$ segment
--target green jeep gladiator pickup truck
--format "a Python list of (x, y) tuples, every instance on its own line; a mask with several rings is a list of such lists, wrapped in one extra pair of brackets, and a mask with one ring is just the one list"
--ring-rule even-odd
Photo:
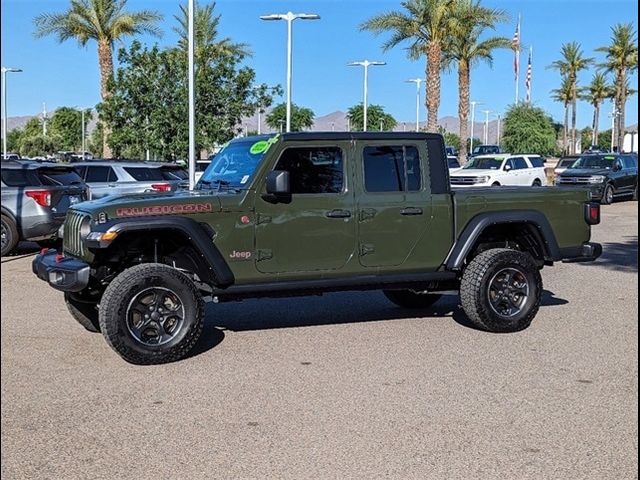
[(220, 302), (260, 297), (278, 297), (350, 290), (381, 289), (390, 301), (404, 308), (427, 308), (445, 291), (459, 290), (462, 307), (474, 325), (496, 333), (526, 329), (538, 311), (542, 292), (541, 268), (556, 261), (592, 261), (600, 255), (602, 246), (590, 242), (590, 226), (599, 223), (599, 204), (591, 203), (585, 190), (550, 188), (492, 188), (451, 192), (444, 143), (441, 135), (418, 133), (299, 133), (243, 138), (231, 141), (213, 160), (193, 191), (117, 196), (78, 204), (69, 210), (65, 223), (63, 251), (43, 250), (33, 261), (33, 273), (63, 293), (72, 316), (90, 331), (101, 331), (109, 345), (129, 362), (143, 364), (167, 362), (184, 357), (202, 334), (204, 299)]

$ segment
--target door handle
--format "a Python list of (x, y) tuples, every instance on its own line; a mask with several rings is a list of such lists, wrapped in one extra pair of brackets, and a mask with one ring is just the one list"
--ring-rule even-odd
[(410, 207), (409, 207), (402, 209), (400, 212), (401, 215), (406, 216), (420, 215), (424, 214), (422, 208)]
[(351, 212), (347, 210), (335, 209), (326, 213), (326, 217), (331, 218), (347, 218), (351, 217)]

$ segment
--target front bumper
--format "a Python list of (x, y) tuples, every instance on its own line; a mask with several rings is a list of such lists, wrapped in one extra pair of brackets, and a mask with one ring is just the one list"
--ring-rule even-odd
[(71, 257), (65, 257), (53, 249), (43, 250), (43, 251), (35, 257), (32, 263), (32, 270), (35, 275), (42, 280), (46, 281), (49, 285), (58, 290), (70, 292), (77, 292), (85, 289), (89, 282), (90, 272), (90, 266), (86, 263)]
[(562, 262), (566, 263), (583, 262), (589, 262), (594, 261), (602, 255), (602, 245), (594, 242), (587, 242), (578, 247), (564, 248), (560, 250)]
[(605, 183), (591, 184), (564, 184), (556, 183), (556, 186), (563, 188), (566, 187), (581, 187), (585, 189), (588, 193), (590, 200), (600, 201), (603, 197)]

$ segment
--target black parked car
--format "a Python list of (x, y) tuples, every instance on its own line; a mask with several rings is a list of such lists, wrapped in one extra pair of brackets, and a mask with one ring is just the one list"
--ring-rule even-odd
[(20, 240), (37, 241), (44, 246), (56, 239), (58, 231), (64, 221), (68, 207), (87, 199), (88, 191), (87, 187), (73, 167), (59, 164), (9, 160), (1, 162), (1, 255), (3, 256), (12, 250)]
[(611, 204), (616, 197), (631, 196), (637, 201), (638, 185), (638, 160), (636, 155), (630, 154), (619, 155), (615, 154), (593, 154), (579, 156), (571, 166), (556, 177), (556, 186), (568, 186), (584, 185), (590, 189), (592, 199), (599, 200), (604, 204)]

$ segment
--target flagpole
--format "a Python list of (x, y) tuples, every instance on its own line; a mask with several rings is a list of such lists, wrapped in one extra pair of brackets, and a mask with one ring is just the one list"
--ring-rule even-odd
[(516, 66), (517, 64), (515, 79), (515, 104), (518, 105), (519, 101), (519, 83), (520, 61), (520, 53), (521, 31), (521, 16), (519, 13), (518, 20), (517, 30), (518, 36), (518, 41), (516, 51)]
[(531, 73), (527, 75), (530, 75), (528, 90), (529, 103), (532, 103), (532, 60), (533, 62), (532, 55), (532, 46), (530, 46), (529, 55), (529, 62), (528, 67), (531, 71)]

